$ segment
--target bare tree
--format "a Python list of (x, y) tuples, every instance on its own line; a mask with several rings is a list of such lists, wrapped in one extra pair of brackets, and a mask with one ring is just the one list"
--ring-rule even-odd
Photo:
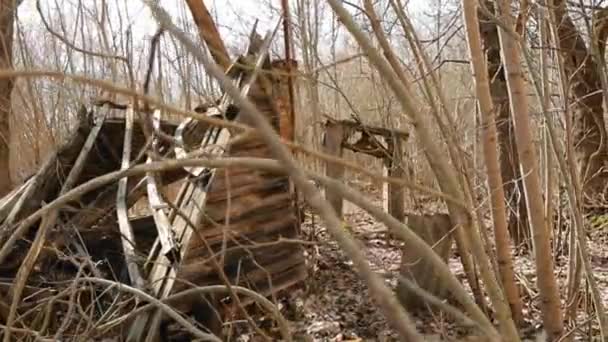
[(499, 30), (499, 37), (509, 92), (511, 110), (515, 127), (515, 133), (518, 144), (517, 149), (524, 178), (524, 185), (528, 208), (528, 214), (532, 225), (537, 272), (537, 282), (540, 293), (543, 324), (551, 340), (558, 338), (562, 332), (563, 327), (560, 298), (554, 270), (554, 264), (549, 235), (549, 228), (546, 224), (544, 216), (544, 206), (538, 164), (531, 133), (527, 94), (525, 84), (525, 79), (521, 62), (521, 52), (519, 44), (513, 35), (515, 21), (512, 15), (509, 1), (502, 0), (498, 4), (501, 21), (509, 31), (502, 26)]
[[(519, 167), (519, 159), (517, 153), (514, 127), (509, 105), (509, 95), (506, 83), (506, 77), (501, 59), (497, 25), (481, 14), (480, 30), (486, 53), (488, 73), (491, 80), (490, 90), (495, 110), (500, 150), (500, 165), (505, 197), (508, 205), (508, 226), (510, 235), (516, 246), (526, 242), (530, 236), (528, 224), (525, 199), (521, 174)], [(484, 1), (488, 8), (494, 8), (492, 1)]]
[(495, 111), (492, 99), (488, 77), (488, 71), (483, 60), (483, 55), (481, 45), (481, 35), (479, 31), (480, 26), (474, 8), (465, 4), (465, 22), (471, 58), (471, 65), (475, 79), (476, 91), (480, 107), (483, 127), (483, 145), (485, 162), (488, 176), (488, 184), (491, 200), (491, 208), (494, 225), (494, 231), (498, 260), (499, 272), (506, 298), (509, 303), (512, 316), (516, 324), (520, 324), (523, 320), (522, 313), (522, 304), (515, 278), (511, 253), (509, 235), (507, 224), (506, 210), (502, 179), (498, 154), (496, 123), (494, 119)]
[[(10, 146), (11, 132), (10, 128), (11, 106), (11, 96), (14, 85), (14, 80), (10, 78), (5, 78), (0, 80), (0, 197), (9, 192), (12, 186), (11, 178), (10, 157)], [(0, 68), (5, 69), (12, 69), (13, 31), (15, 12), (17, 5), (16, 0), (2, 0), (0, 3)]]
[[(582, 187), (583, 205), (590, 205), (597, 204), (597, 200), (605, 195), (605, 189), (608, 182), (608, 173), (605, 169), (605, 164), (608, 160), (608, 152), (606, 140), (608, 137), (603, 116), (606, 88), (604, 61), (603, 55), (608, 34), (608, 9), (593, 9), (593, 13), (595, 26), (587, 25), (591, 32), (592, 42), (587, 46), (580, 31), (576, 26), (568, 13), (567, 2), (563, 0), (546, 1), (552, 10), (556, 31), (558, 50), (562, 56), (563, 66), (570, 80), (571, 95), (576, 103), (573, 112), (573, 141)], [(588, 22), (589, 18), (583, 19)]]

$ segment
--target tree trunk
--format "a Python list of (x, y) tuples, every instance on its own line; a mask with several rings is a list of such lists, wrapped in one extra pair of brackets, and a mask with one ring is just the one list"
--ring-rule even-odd
[[(499, 37), (510, 100), (510, 107), (513, 114), (518, 155), (520, 162), (522, 174), (526, 175), (524, 179), (524, 185), (529, 217), (533, 233), (535, 255), (537, 274), (537, 283), (540, 293), (542, 321), (550, 341), (556, 340), (561, 334), (563, 330), (560, 299), (554, 269), (554, 263), (548, 231), (550, 227), (546, 225), (544, 213), (544, 202), (541, 187), (538, 161), (530, 127), (530, 118), (523, 69), (521, 65), (521, 54), (519, 44), (502, 27), (499, 31)], [(510, 7), (510, 1), (502, 0), (499, 4), (500, 19), (510, 28), (515, 27)]]
[[(0, 197), (10, 192), (12, 185), (10, 171), (10, 124), (9, 124), (11, 113), (11, 95), (14, 85), (13, 79), (9, 78), (0, 79)], [(12, 54), (13, 36), (14, 10), (16, 5), (14, 0), (0, 0), (0, 68), (5, 69), (12, 68)]]
[[(562, 0), (554, 0), (553, 12), (555, 23), (557, 27), (558, 49), (564, 62), (565, 73), (570, 78), (571, 86), (571, 94), (577, 105), (573, 111), (573, 145), (575, 149), (575, 155), (582, 186), (582, 204), (587, 207), (594, 204), (599, 195), (605, 194), (604, 190), (608, 181), (608, 172), (602, 168), (608, 159), (606, 144), (607, 137), (603, 114), (603, 96), (600, 72), (596, 59), (590, 54), (592, 49), (588, 49), (581, 34), (575, 26), (567, 13), (566, 2)], [(607, 23), (604, 19), (603, 29), (599, 30), (599, 47), (603, 46), (606, 40), (605, 27)]]
[[(529, 241), (530, 236), (527, 217), (526, 204), (523, 189), (523, 183), (519, 166), (514, 131), (513, 121), (510, 114), (508, 90), (500, 53), (500, 46), (497, 28), (495, 24), (481, 19), (480, 24), (480, 30), (487, 57), (487, 65), (490, 82), (490, 90), (497, 117), (496, 122), (500, 152), (500, 163), (503, 186), (508, 212), (508, 229), (514, 244), (518, 246)], [(493, 3), (486, 1), (486, 5), (489, 9), (493, 9)]]
[[(498, 268), (503, 289), (511, 311), (511, 315), (515, 323), (520, 325), (523, 321), (522, 310), (522, 304), (514, 273), (507, 221), (505, 198), (498, 154), (497, 131), (495, 119), (494, 107), (488, 73), (488, 67), (484, 65), (480, 29), (484, 25), (480, 24), (478, 19), (473, 13), (465, 14), (467, 37), (472, 69), (475, 81), (475, 88), (481, 113), (482, 124), (484, 160), (487, 172), (488, 184), (491, 201), (491, 207), (498, 264)], [(499, 52), (499, 42), (497, 38), (490, 46)], [(498, 38), (497, 31), (494, 27), (494, 37)], [(507, 93), (506, 83), (503, 83), (505, 94)], [(500, 63), (500, 56), (498, 52), (498, 63)]]

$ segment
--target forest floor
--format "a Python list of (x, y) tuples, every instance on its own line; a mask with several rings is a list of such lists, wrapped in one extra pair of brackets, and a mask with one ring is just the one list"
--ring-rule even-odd
[[(388, 325), (382, 313), (370, 297), (367, 287), (357, 275), (351, 263), (325, 229), (317, 216), (311, 216), (309, 212), (302, 228), (306, 239), (315, 243), (306, 247), (309, 264), (309, 276), (305, 288), (291, 292), (283, 303), (288, 303), (282, 310), (287, 318), (295, 324), (299, 341), (396, 341), (396, 335)], [(387, 285), (393, 290), (396, 286), (400, 260), (400, 241), (386, 239), (386, 228), (361, 210), (354, 210), (344, 216), (353, 227), (352, 234), (364, 244), (367, 257), (373, 269), (385, 279)], [(519, 283), (523, 285), (524, 316), (529, 318), (521, 332), (525, 340), (534, 341), (540, 328), (539, 301), (535, 285), (536, 277), (532, 256), (526, 255), (515, 256), (515, 268)], [(474, 341), (465, 337), (467, 332), (457, 326), (448, 316), (427, 314), (414, 317), (418, 331), (429, 337), (428, 341)], [(608, 305), (608, 251), (602, 247), (607, 245), (606, 237), (598, 235), (590, 240), (590, 252), (595, 275), (604, 298), (604, 303)], [(588, 316), (584, 313), (580, 313), (577, 327), (570, 326), (576, 341), (590, 341), (599, 340), (597, 326), (590, 326)], [(562, 291), (565, 291), (567, 270), (566, 256), (557, 260), (556, 270)], [(459, 259), (453, 255), (448, 265), (460, 280), (465, 278)], [(592, 306), (589, 298), (586, 304), (588, 308)]]

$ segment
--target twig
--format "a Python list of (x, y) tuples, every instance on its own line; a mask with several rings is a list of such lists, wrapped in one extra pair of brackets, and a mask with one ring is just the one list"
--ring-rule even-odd
[[(185, 213), (177, 207), (173, 207), (174, 212), (182, 218), (186, 222), (187, 226), (192, 232), (196, 234), (198, 239), (202, 242), (210, 255), (210, 256), (205, 262), (210, 260), (217, 272), (220, 278), (225, 284), (226, 290), (253, 328), (263, 337), (267, 340), (270, 340), (263, 331), (256, 326), (253, 320), (242, 304), (240, 299), (237, 295), (237, 292), (233, 290), (234, 285), (231, 285), (229, 280), (222, 267), (223, 262), (218, 262), (217, 257), (221, 257), (229, 249), (223, 249), (217, 253), (215, 253), (205, 238)], [(285, 341), (290, 342), (292, 341), (288, 326), (285, 324), (280, 324), (282, 334)], [(281, 316), (277, 319), (284, 320), (283, 316), (278, 312)], [(260, 297), (265, 298), (259, 295), (257, 295)]]
[(230, 66), (230, 58), (227, 50), (220, 36), (216, 26), (210, 14), (203, 1), (204, 0), (185, 0), (188, 6), (195, 22), (198, 27), (201, 40), (205, 43), (210, 53), (217, 64), (221, 65), (224, 70)]
[[(327, 0), (335, 13), (339, 16), (344, 25), (350, 32), (365, 52), (368, 59), (377, 69), (395, 93), (396, 97), (406, 114), (412, 118), (417, 135), (423, 147), (427, 159), (442, 189), (452, 196), (465, 201), (466, 197), (459, 183), (456, 171), (443, 156), (434, 136), (431, 132), (431, 124), (429, 120), (419, 109), (417, 100), (405, 83), (401, 82), (388, 63), (374, 47), (370, 40), (361, 30), (354, 21), (352, 17), (337, 0)], [(448, 209), (456, 224), (461, 225), (460, 229), (464, 230), (471, 246), (471, 251), (480, 265), (479, 269), (485, 284), (491, 289), (492, 299), (496, 305), (500, 305), (501, 298), (500, 291), (485, 251), (475, 223), (470, 217), (470, 211), (460, 208), (448, 203)], [(479, 309), (478, 313), (485, 318), (485, 326), (489, 332), (495, 332), (494, 328)], [(499, 339), (498, 333), (493, 333), (490, 337)]]
[(442, 282), (446, 283), (449, 289), (456, 299), (465, 309), (470, 316), (489, 337), (497, 334), (492, 324), (480, 309), (471, 299), (469, 295), (460, 282), (432, 248), (406, 225), (399, 221), (379, 207), (365, 200), (365, 195), (337, 180), (321, 175), (310, 173), (311, 177), (338, 194), (348, 201), (363, 209), (376, 219), (386, 225), (393, 234), (402, 240), (412, 242), (412, 246), (418, 247), (417, 251), (423, 259), (430, 261), (436, 271)]
[(306, 175), (293, 160), (288, 149), (282, 143), (280, 138), (270, 124), (252, 103), (240, 94), (238, 90), (222, 72), (217, 65), (210, 62), (206, 55), (201, 54), (183, 32), (176, 28), (167, 12), (162, 9), (155, 1), (147, 0), (146, 3), (151, 10), (156, 20), (161, 24), (186, 46), (187, 50), (201, 61), (209, 73), (221, 83), (226, 91), (242, 109), (243, 114), (248, 116), (258, 129), (263, 139), (268, 145), (271, 151), (284, 166), (297, 187), (301, 190), (311, 206), (319, 213), (326, 223), (329, 231), (343, 249), (352, 260), (358, 272), (364, 279), (370, 288), (371, 292), (384, 310), (390, 322), (399, 332), (404, 341), (409, 340), (417, 341), (423, 339), (416, 331), (410, 318), (380, 277), (374, 273), (361, 251), (361, 246), (342, 229), (342, 222), (333, 209), (320, 193), (308, 180)]
[[(12, 302), (6, 323), (7, 327), (3, 341), (10, 342), (10, 338), (11, 334), (10, 329), (17, 313), (17, 307), (21, 299), (22, 293), (30, 273), (45, 243), (48, 230), (55, 225), (59, 214), (58, 210), (53, 210), (43, 217), (39, 227), (34, 241), (26, 256), (22, 266), (20, 267), (11, 290), (12, 294)], [(60, 191), (59, 196), (63, 195), (71, 189), (76, 182), (78, 177), (83, 169), (89, 153), (93, 146), (99, 132), (104, 123), (107, 112), (105, 110), (89, 134), (82, 149), (79, 154), (66, 179)], [(2, 248), (8, 255), (8, 250), (12, 247), (12, 243), (7, 242)]]
[(157, 44), (159, 44), (163, 31), (162, 27), (157, 30), (157, 31), (153, 36), (151, 40), (151, 44), (150, 53), (148, 61), (148, 69), (146, 73), (143, 87), (143, 91), (145, 95), (149, 95), (149, 89), (151, 78), (152, 73), (154, 68), (154, 62), (157, 48)]
[(27, 189), (31, 186), (35, 179), (35, 175), (34, 177), (30, 178), (24, 183), (1, 199), (0, 206), (0, 222), (4, 221), (8, 216), (9, 214), (20, 200)]
[[(235, 285), (230, 285), (231, 289), (238, 294), (249, 296), (264, 308), (273, 314), (276, 319), (281, 330), (285, 337), (289, 337), (289, 327), (288, 323), (280, 312), (272, 302), (258, 293), (250, 289)], [(210, 293), (225, 293), (230, 291), (226, 285), (209, 285), (211, 286), (198, 287), (185, 290), (162, 299), (161, 302), (168, 305), (179, 302), (184, 299), (189, 298), (194, 295), (204, 295)], [(112, 328), (142, 313), (147, 312), (158, 307), (155, 303), (151, 303), (142, 306), (123, 316), (102, 325), (97, 329), (104, 331)]]
[(221, 340), (215, 335), (203, 332), (166, 304), (150, 295), (136, 288), (120, 283), (109, 280), (92, 277), (85, 277), (70, 281), (81, 282), (89, 282), (117, 288), (118, 290), (138, 296), (140, 298), (152, 303), (155, 307), (161, 310), (170, 317), (172, 318), (195, 336), (205, 341), (221, 342)]
[(402, 285), (406, 286), (409, 291), (411, 291), (431, 304), (437, 307), (450, 315), (456, 319), (462, 322), (463, 325), (468, 326), (474, 326), (479, 329), (483, 330), (483, 327), (478, 324), (477, 322), (473, 321), (468, 317), (461, 311), (455, 307), (449, 304), (443, 302), (441, 299), (422, 288), (421, 288), (409, 279), (399, 275), (399, 280)]
[(122, 56), (112, 55), (106, 54), (99, 52), (89, 51), (79, 47), (75, 45), (67, 39), (58, 33), (53, 30), (43, 14), (41, 9), (40, 0), (36, 0), (36, 9), (40, 16), (42, 22), (48, 32), (53, 36), (70, 48), (76, 51), (84, 54), (102, 58), (111, 59), (117, 60), (128, 64), (128, 59)]
[[(250, 40), (251, 47), (260, 50), (255, 52), (248, 48), (247, 53), (258, 53), (253, 71), (242, 85), (238, 84), (242, 87), (239, 92), (241, 96), (247, 96), (258, 75), (258, 72), (266, 59), (272, 39), (276, 33), (279, 26), (277, 25), (274, 31), (267, 34), (260, 46), (253, 46), (253, 39)], [(211, 126), (205, 133), (203, 139), (201, 149), (210, 146), (218, 145), (220, 154), (224, 152), (229, 141), (230, 136), (230, 132), (224, 129)], [(224, 116), (230, 104), (229, 97), (224, 95), (219, 106), (220, 115)], [(149, 334), (146, 341), (151, 341), (157, 326), (160, 322), (160, 315), (157, 313), (154, 318)], [(173, 285), (174, 277), (170, 277), (164, 285), (162, 297), (168, 295)], [(198, 177), (202, 176), (204, 172), (209, 171), (202, 168), (196, 168), (189, 171), (193, 176)], [(195, 198), (199, 205), (204, 208), (206, 201), (206, 195), (202, 198)], [(191, 233), (185, 234), (181, 243), (187, 246)], [(207, 183), (210, 184), (215, 176), (215, 170), (211, 170), (211, 174)], [(245, 74), (241, 71), (237, 81), (239, 83), (245, 79)], [(266, 337), (262, 330), (256, 329), (264, 337)], [(170, 273), (176, 273), (175, 268), (171, 268)], [(255, 27), (250, 35), (253, 37), (255, 33)], [(138, 328), (136, 323), (135, 332)], [(230, 72), (230, 67), (227, 72)]]
[[(54, 339), (58, 341), (60, 340), (60, 338), (69, 325), (70, 317), (73, 313), (75, 305), (74, 304), (75, 298), (77, 291), (77, 286), (78, 282), (76, 281), (69, 286), (68, 291), (71, 292), (70, 295), (69, 306), (61, 325), (54, 335)], [(77, 272), (75, 277), (76, 279), (80, 278), (84, 268), (85, 264), (81, 264)]]
[(89, 192), (114, 182), (123, 177), (129, 177), (135, 175), (141, 175), (147, 172), (154, 171), (164, 171), (173, 170), (189, 166), (204, 166), (212, 168), (233, 166), (238, 165), (253, 167), (263, 167), (268, 165), (266, 160), (258, 158), (229, 158), (223, 159), (213, 158), (209, 159), (193, 158), (188, 159), (170, 160), (143, 165), (137, 165), (125, 170), (114, 171), (95, 178), (84, 183), (67, 192), (63, 195), (58, 197), (29, 216), (22, 221), (0, 250), (0, 264), (4, 262), (10, 251), (10, 247), (19, 239), (23, 236), (27, 229), (48, 212), (59, 208)]
[[(125, 96), (136, 97), (170, 113), (186, 117), (192, 117), (193, 119), (213, 125), (236, 129), (241, 131), (244, 136), (255, 133), (256, 129), (238, 122), (222, 120), (211, 117), (192, 111), (187, 111), (177, 107), (169, 105), (153, 97), (146, 96), (129, 88), (120, 87), (111, 82), (100, 80), (78, 75), (72, 75), (49, 70), (26, 70), (0, 69), (0, 79), (7, 78), (23, 77), (27, 78), (46, 77), (54, 78), (60, 80), (68, 79), (77, 82), (99, 87)], [(432, 189), (409, 182), (405, 180), (392, 177), (385, 177), (377, 175), (363, 167), (359, 166), (352, 162), (346, 161), (321, 152), (315, 151), (304, 146), (287, 141), (282, 141), (291, 149), (309, 154), (317, 158), (341, 164), (353, 170), (355, 170), (371, 178), (400, 185), (429, 195), (446, 201), (465, 210), (469, 209), (463, 201), (454, 197), (449, 194), (439, 192)]]

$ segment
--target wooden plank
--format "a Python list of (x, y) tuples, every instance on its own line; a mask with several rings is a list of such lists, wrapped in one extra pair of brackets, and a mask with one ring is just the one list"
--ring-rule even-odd
[(228, 52), (213, 20), (203, 1), (204, 0), (185, 0), (193, 17), (194, 21), (197, 26), (201, 40), (205, 43), (216, 63), (221, 66), (225, 70), (227, 70), (231, 63)]
[[(390, 183), (383, 183), (384, 193), (384, 207), (387, 212), (401, 222), (403, 222), (405, 215), (405, 198), (404, 187)], [(389, 150), (391, 153), (391, 159), (385, 160), (384, 167), (384, 174), (390, 177), (399, 178), (403, 178), (406, 176), (405, 167), (403, 160), (403, 144), (402, 140), (398, 138), (392, 139), (388, 138), (391, 140), (389, 144)]]
[[(145, 282), (140, 272), (136, 256), (136, 245), (135, 238), (128, 216), (127, 199), (128, 176), (119, 180), (116, 202), (117, 215), (124, 255), (130, 280), (133, 285), (140, 289), (144, 289)], [(134, 113), (133, 107), (129, 106), (126, 113), (125, 124), (123, 149), (121, 170), (125, 170), (130, 167), (131, 149), (133, 131)]]
[[(149, 281), (153, 294), (158, 298), (166, 298), (171, 291), (174, 282), (176, 278), (177, 271), (168, 258), (163, 255), (159, 255), (152, 267), (149, 277)], [(189, 182), (185, 182), (182, 189), (184, 196), (182, 202), (177, 205), (187, 218), (197, 218), (201, 213), (201, 208), (198, 204), (197, 200), (205, 200), (206, 192), (195, 183)], [(131, 328), (126, 341), (141, 341), (143, 336), (147, 335), (150, 336), (156, 332), (145, 330), (151, 315), (152, 315), (152, 325), (156, 325), (161, 320), (160, 312), (149, 313), (138, 316)], [(193, 230), (188, 229), (187, 221), (178, 214), (173, 222), (173, 229), (179, 243), (187, 245)], [(180, 251), (180, 257), (183, 258), (185, 248)]]
[[(296, 217), (292, 215), (287, 217), (273, 220), (267, 220), (263, 221), (257, 220), (251, 220), (234, 224), (229, 227), (235, 240), (239, 241), (241, 247), (252, 246), (252, 250), (256, 249), (254, 244), (259, 243), (276, 242), (280, 238), (296, 238), (298, 234), (293, 227), (296, 221)], [(192, 240), (184, 261), (185, 267), (194, 260), (203, 259), (205, 263), (208, 263), (209, 252), (203, 242), (197, 237)], [(212, 248), (217, 247), (223, 243), (223, 230), (219, 226), (207, 235), (203, 236), (208, 245)], [(234, 250), (226, 251), (225, 258), (228, 259), (241, 252), (235, 249)], [(226, 245), (227, 248), (238, 247), (232, 239)], [(277, 242), (275, 247), (282, 245)], [(264, 229), (255, 229), (260, 227)]]
[[(161, 255), (169, 257), (174, 253), (177, 253), (177, 249), (176, 244), (173, 238), (171, 224), (164, 209), (169, 207), (160, 196), (156, 180), (157, 174), (154, 172), (146, 172), (147, 191), (149, 204), (149, 208), (154, 216), (155, 224), (158, 234), (158, 239), (161, 247), (160, 251)], [(160, 129), (160, 110), (156, 110), (153, 114), (153, 126), (155, 133), (158, 133)], [(158, 138), (154, 137), (152, 144), (153, 150), (157, 152), (158, 146)], [(152, 163), (152, 158), (148, 157), (146, 163)]]
[(274, 98), (277, 108), (279, 111), (279, 133), (282, 138), (288, 141), (295, 141), (295, 115), (294, 108), (292, 108), (290, 94), (290, 83), (293, 76), (297, 70), (297, 64), (295, 60), (280, 60), (272, 63), (273, 69), (277, 71), (274, 84)]
[[(341, 158), (343, 154), (342, 144), (344, 139), (344, 128), (341, 124), (327, 121), (325, 127), (325, 132), (323, 144), (323, 148), (324, 152), (337, 158)], [(343, 203), (343, 198), (339, 195), (330, 191), (329, 189), (325, 188), (325, 196), (336, 212), (338, 216), (342, 217)], [(344, 166), (334, 163), (326, 162), (326, 176), (339, 180), (343, 178), (345, 171)]]
[[(240, 220), (259, 215), (265, 212), (272, 212), (278, 215), (277, 209), (285, 208), (289, 203), (291, 196), (287, 189), (277, 189), (274, 194), (266, 196), (259, 196), (254, 193), (248, 196), (230, 197), (230, 203), (227, 201), (220, 202), (206, 210), (206, 218), (213, 222), (223, 223), (226, 217), (229, 217), (231, 222), (236, 222)], [(282, 213), (283, 216), (289, 213)]]
[[(250, 258), (251, 253), (246, 253), (239, 258), (240, 262), (225, 270), (226, 275), (232, 284), (250, 287), (253, 290), (257, 290), (255, 285), (269, 285), (273, 283), (274, 275), (285, 271), (289, 269), (295, 270), (303, 264), (304, 260), (302, 255), (298, 253), (293, 253), (288, 247), (274, 253), (276, 255), (267, 255), (259, 253), (255, 256), (255, 261)], [(184, 272), (183, 278), (195, 284), (210, 284), (222, 282), (212, 267), (208, 267), (208, 263), (194, 263), (187, 270), (190, 272)], [(187, 285), (182, 285), (179, 287), (185, 289)], [(198, 269), (207, 272), (199, 272)]]

